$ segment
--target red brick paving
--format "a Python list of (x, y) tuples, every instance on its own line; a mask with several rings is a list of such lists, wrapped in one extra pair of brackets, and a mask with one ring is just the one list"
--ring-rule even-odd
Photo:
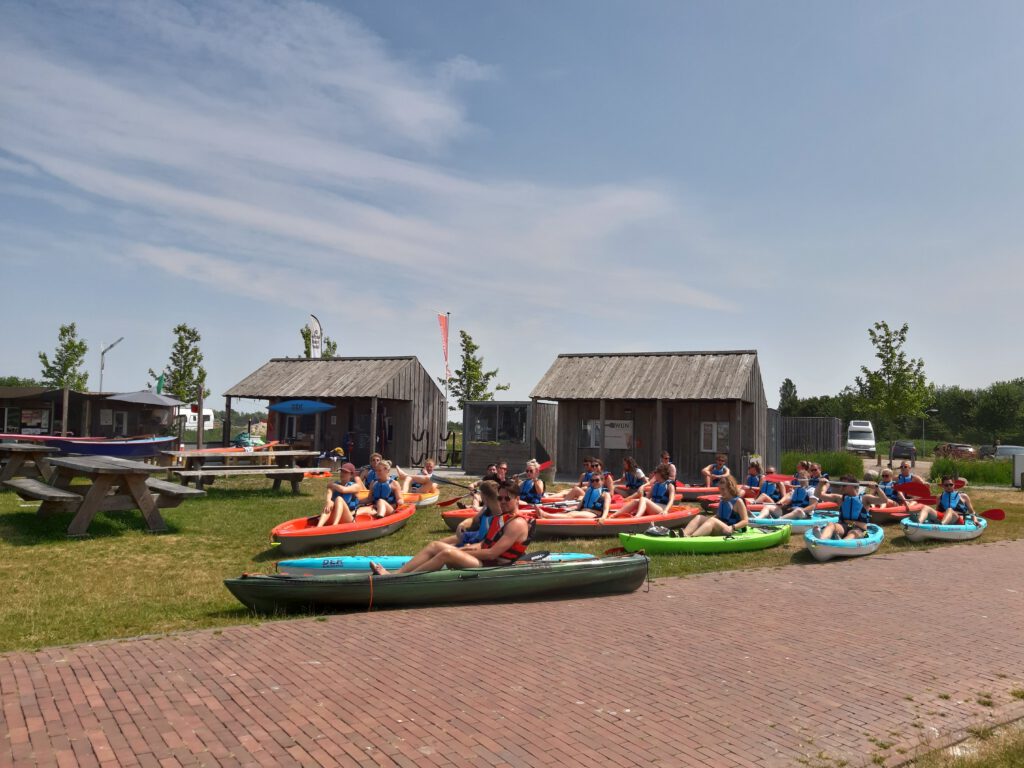
[[(1024, 686), (1024, 540), (877, 556), (848, 562), (712, 574), (655, 582), (648, 593), (584, 600), (357, 613), (151, 638), (0, 655), (0, 765), (93, 766), (290, 765), (413, 766), (796, 766), (868, 765), (879, 755), (896, 764), (925, 743), (952, 739), (970, 725), (1024, 717), (1024, 703), (1009, 693)], [(935, 650), (925, 661), (914, 651), (922, 646)], [(990, 694), (994, 707), (977, 702), (982, 693)]]

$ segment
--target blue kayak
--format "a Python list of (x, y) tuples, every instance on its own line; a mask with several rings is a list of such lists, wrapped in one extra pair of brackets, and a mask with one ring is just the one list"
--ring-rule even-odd
[[(332, 575), (367, 571), (371, 562), (379, 563), (388, 571), (398, 570), (410, 560), (412, 556), (400, 555), (381, 555), (379, 556), (349, 556), (295, 559), (280, 561), (277, 566), (279, 574), (294, 576), (305, 576)], [(594, 555), (582, 553), (571, 553), (551, 552), (541, 559), (545, 562), (563, 562), (594, 559)], [(527, 553), (528, 557), (534, 553)]]
[(876, 551), (884, 540), (884, 533), (878, 525), (868, 524), (866, 537), (854, 539), (821, 539), (821, 528), (813, 528), (805, 533), (806, 548), (817, 561), (823, 562), (836, 557), (847, 557), (868, 555)]

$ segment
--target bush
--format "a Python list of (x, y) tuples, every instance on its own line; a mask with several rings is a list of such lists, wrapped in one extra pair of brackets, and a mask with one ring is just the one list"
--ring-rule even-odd
[(797, 451), (783, 453), (781, 463), (780, 472), (784, 474), (794, 474), (798, 461), (805, 460), (820, 464), (823, 472), (834, 478), (847, 474), (859, 479), (864, 473), (863, 462), (862, 458), (854, 454), (842, 451), (809, 453)]
[(964, 478), (972, 483), (996, 485), (1013, 485), (1013, 462), (1008, 460), (983, 461), (975, 460), (956, 460), (944, 458), (940, 458), (933, 461), (930, 478), (932, 482), (938, 482), (943, 475), (947, 475)]

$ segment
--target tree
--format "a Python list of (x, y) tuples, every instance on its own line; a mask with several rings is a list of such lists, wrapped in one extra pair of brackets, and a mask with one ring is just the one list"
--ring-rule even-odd
[(778, 408), (781, 415), (786, 416), (794, 416), (799, 408), (800, 402), (797, 392), (796, 386), (791, 379), (785, 378), (780, 388), (780, 399)]
[[(485, 372), (482, 357), (475, 354), (479, 348), (466, 331), (460, 329), (460, 341), (462, 350), (461, 367), (454, 372), (448, 381), (450, 392), (456, 399), (456, 404), (448, 406), (450, 411), (463, 410), (466, 401), (486, 401), (494, 399), (490, 390), (490, 382), (498, 374), (498, 369)], [(493, 386), (496, 391), (508, 390), (511, 386), (505, 383)], [(442, 384), (446, 383), (444, 378), (438, 376), (438, 381)]]
[(892, 438), (892, 431), (899, 422), (907, 418), (920, 418), (929, 400), (929, 391), (924, 372), (924, 360), (908, 358), (904, 348), (910, 324), (905, 323), (897, 330), (891, 329), (886, 321), (880, 321), (867, 330), (876, 351), (875, 356), (879, 361), (879, 367), (874, 371), (862, 365), (861, 375), (855, 378), (857, 394), (864, 407), (879, 423), (879, 429)]
[(44, 352), (39, 352), (39, 359), (42, 365), (42, 378), (44, 386), (59, 388), (66, 387), (83, 392), (87, 387), (88, 373), (81, 370), (88, 347), (86, 341), (78, 339), (75, 323), (60, 326), (58, 344), (52, 363)]
[(44, 386), (43, 382), (36, 379), (10, 375), (8, 376), (0, 376), (0, 386), (9, 387), (25, 387)]
[[(322, 341), (322, 349), (321, 354), (322, 358), (326, 359), (335, 358), (337, 351), (337, 343), (325, 334)], [(304, 356), (308, 359), (312, 357), (312, 329), (307, 325), (299, 329), (302, 336), (304, 345)]]
[(1024, 413), (1024, 388), (1021, 379), (1007, 382), (997, 382), (978, 392), (975, 419), (978, 428), (990, 439), (994, 442), (1018, 433)]
[[(205, 386), (207, 374), (202, 364), (203, 356), (199, 349), (200, 335), (197, 330), (183, 323), (174, 328), (173, 332), (177, 337), (172, 348), (169, 361), (162, 372), (165, 378), (164, 385), (164, 392), (186, 403), (194, 402), (197, 398), (198, 387), (203, 386), (203, 396), (207, 396), (211, 393)], [(160, 374), (149, 368), (149, 374), (155, 381), (159, 379)]]

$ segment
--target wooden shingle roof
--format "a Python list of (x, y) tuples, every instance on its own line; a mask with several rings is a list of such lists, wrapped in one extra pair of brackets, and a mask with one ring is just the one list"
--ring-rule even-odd
[(753, 350), (730, 351), (580, 354), (560, 354), (531, 393), (530, 397), (550, 400), (597, 399), (631, 400), (637, 399), (686, 400), (755, 400), (751, 385), (757, 365), (757, 353)]
[(260, 399), (285, 398), (306, 398), (379, 397), (403, 400), (413, 399), (414, 385), (426, 373), (415, 356), (398, 357), (351, 357), (326, 359), (274, 358), (224, 393), (224, 396)]

